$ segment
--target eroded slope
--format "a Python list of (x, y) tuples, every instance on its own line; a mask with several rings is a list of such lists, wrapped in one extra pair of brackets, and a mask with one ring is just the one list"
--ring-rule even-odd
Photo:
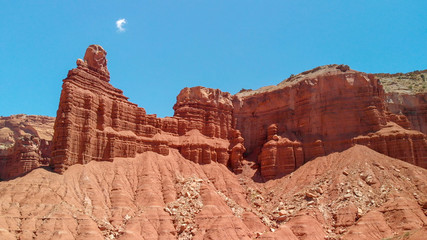
[[(216, 163), (200, 165), (184, 159), (177, 150), (172, 150), (167, 157), (153, 152), (146, 152), (131, 159), (116, 159), (112, 162), (91, 162), (85, 165), (73, 165), (61, 175), (41, 169), (37, 169), (23, 177), (0, 183), (0, 238), (5, 239), (148, 239), (255, 239), (318, 239), (342, 237), (350, 239), (376, 239), (407, 233), (412, 235), (427, 225), (426, 212), (427, 170), (385, 156), (365, 147), (358, 145), (341, 153), (336, 153), (311, 161), (286, 177), (264, 183), (255, 183), (247, 174), (250, 170), (245, 168), (243, 174), (235, 175), (222, 164)], [(379, 225), (383, 231), (375, 230)]]

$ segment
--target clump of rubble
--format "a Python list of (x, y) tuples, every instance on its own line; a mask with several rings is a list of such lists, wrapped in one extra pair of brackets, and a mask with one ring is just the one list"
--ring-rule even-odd
[(217, 191), (217, 194), (226, 202), (227, 206), (229, 206), (232, 211), (234, 215), (240, 218), (241, 218), (243, 213), (246, 209), (246, 211), (250, 210), (242, 207), (238, 204), (232, 199), (226, 196), (223, 192), (219, 191)]
[(192, 239), (194, 235), (197, 230), (197, 226), (195, 222), (195, 218), (196, 214), (200, 212), (203, 206), (202, 199), (200, 195), (200, 187), (204, 180), (194, 177), (185, 178), (178, 176), (176, 184), (177, 192), (176, 200), (170, 203), (165, 207), (165, 211), (169, 213), (172, 216), (174, 225), (178, 235), (178, 239), (183, 240)]

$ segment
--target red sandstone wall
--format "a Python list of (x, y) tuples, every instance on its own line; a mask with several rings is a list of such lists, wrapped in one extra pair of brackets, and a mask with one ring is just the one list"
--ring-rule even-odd
[[(408, 120), (402, 115), (391, 114), (387, 112), (384, 103), (384, 92), (379, 82), (373, 75), (354, 71), (343, 65), (330, 65), (317, 68), (300, 74), (273, 87), (265, 87), (255, 91), (246, 91), (236, 94), (233, 101), (234, 107), (234, 116), (238, 122), (236, 128), (240, 130), (245, 141), (248, 157), (253, 160), (257, 160), (261, 166), (261, 174), (268, 179), (292, 172), (301, 165), (299, 158), (302, 154), (303, 162), (334, 152), (344, 150), (355, 144), (366, 145), (379, 152), (427, 168), (427, 136), (417, 131), (410, 131), (404, 128), (410, 127)], [(273, 141), (269, 136), (267, 128), (273, 124), (277, 126), (277, 137)], [(302, 153), (294, 154), (302, 148)], [(391, 123), (387, 121), (393, 121), (398, 124)]]
[[(147, 115), (144, 109), (128, 101), (121, 90), (114, 88), (109, 82), (109, 74), (106, 64), (106, 59), (94, 61), (89, 59), (103, 55), (105, 59), (106, 52), (99, 46), (93, 45), (88, 48), (84, 60), (77, 60), (78, 67), (69, 71), (67, 78), (63, 80), (63, 86), (55, 126), (55, 134), (53, 140), (53, 164), (55, 171), (62, 172), (69, 166), (75, 164), (85, 164), (91, 161), (111, 161), (116, 157), (133, 157), (138, 153), (152, 151), (165, 155), (169, 154), (169, 146), (180, 150), (183, 156), (195, 162), (206, 163), (216, 161), (228, 164), (228, 143), (229, 134), (232, 130), (232, 110), (231, 95), (217, 90), (200, 87), (183, 89), (177, 98), (174, 117), (158, 118), (154, 115)], [(202, 135), (197, 137), (198, 141), (188, 141), (197, 133), (191, 130), (198, 130)], [(93, 63), (98, 62), (104, 63), (99, 66)], [(203, 138), (214, 138), (213, 142)]]
[[(311, 144), (319, 140), (322, 142), (326, 153), (342, 150), (350, 146), (344, 141), (356, 136), (379, 130), (386, 122), (386, 116), (384, 112), (383, 95), (382, 87), (373, 76), (351, 70), (343, 71), (334, 67), (328, 67), (317, 72), (304, 74), (296, 81), (265, 92), (254, 92), (249, 95), (236, 94), (234, 101), (234, 115), (237, 120), (237, 126), (246, 140), (246, 146), (248, 153), (257, 155), (260, 151), (260, 147), (265, 142), (267, 126), (277, 123), (279, 131), (278, 135), (286, 137), (292, 140), (298, 140), (305, 144)], [(317, 154), (305, 151), (306, 159), (315, 158)]]
[[(184, 157), (194, 162), (203, 164), (215, 161), (231, 167), (235, 172), (241, 172), (242, 168), (241, 162), (246, 154), (250, 160), (256, 160), (260, 165), (262, 175), (267, 179), (290, 173), (307, 161), (316, 157), (343, 150), (355, 144), (365, 145), (382, 153), (425, 167), (427, 163), (426, 155), (427, 143), (426, 135), (406, 129), (410, 124), (404, 116), (387, 112), (384, 103), (384, 92), (378, 80), (372, 75), (354, 71), (343, 65), (332, 65), (320, 67), (300, 74), (274, 87), (266, 87), (256, 91), (247, 91), (232, 96), (219, 90), (200, 87), (186, 88), (181, 91), (177, 98), (174, 117), (158, 118), (154, 115), (147, 115), (144, 109), (128, 101), (121, 90), (114, 88), (109, 82), (109, 74), (106, 64), (105, 51), (99, 46), (93, 45), (88, 48), (84, 60), (77, 60), (78, 67), (71, 70), (64, 82), (56, 120), (52, 154), (55, 171), (62, 172), (69, 166), (75, 164), (84, 164), (90, 161), (111, 161), (116, 157), (133, 157), (138, 153), (153, 151), (164, 155), (168, 154), (170, 148), (177, 148)], [(275, 125), (271, 130), (266, 129), (271, 125)]]
[(396, 93), (386, 93), (386, 105), (389, 111), (395, 114), (402, 114), (407, 117), (411, 124), (411, 128), (427, 134), (427, 93), (421, 93), (413, 95)]
[(225, 139), (229, 139), (230, 131), (233, 127), (233, 122), (232, 113), (233, 107), (231, 99), (231, 94), (227, 92), (222, 92), (218, 89), (212, 89), (201, 87), (194, 87), (192, 88), (183, 88), (177, 98), (177, 102), (174, 107), (175, 112), (174, 116), (185, 120), (187, 121), (180, 121), (179, 128), (180, 135), (190, 129), (198, 129), (203, 134), (209, 137), (215, 137)]
[(52, 117), (19, 114), (6, 117), (0, 117), (0, 179), (8, 179), (16, 177), (26, 173), (40, 166), (49, 166), (50, 162), (51, 146), (51, 140), (53, 133), (53, 124), (55, 119)]

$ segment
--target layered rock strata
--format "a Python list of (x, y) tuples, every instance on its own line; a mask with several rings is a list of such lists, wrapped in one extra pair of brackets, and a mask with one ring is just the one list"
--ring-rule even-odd
[[(266, 87), (253, 91), (243, 91), (235, 95), (233, 102), (234, 106), (234, 116), (237, 122), (237, 127), (242, 133), (249, 158), (259, 161), (262, 167), (261, 174), (268, 179), (295, 170), (299, 165), (296, 155), (292, 158), (292, 153), (302, 148), (303, 162), (334, 152), (344, 150), (355, 144), (364, 144), (385, 154), (425, 167), (427, 163), (426, 155), (427, 143), (426, 135), (414, 131), (408, 132), (404, 128), (394, 129), (393, 133), (381, 130), (388, 127), (392, 120), (404, 127), (409, 128), (409, 123), (405, 116), (387, 112), (384, 102), (385, 98), (384, 91), (378, 80), (374, 75), (357, 72), (344, 65), (329, 65), (316, 68), (292, 77), (275, 86)], [(278, 129), (276, 141), (268, 140), (267, 127), (274, 123)], [(281, 171), (277, 170), (279, 164), (283, 165), (287, 161), (287, 170)], [(289, 149), (283, 153), (277, 154), (278, 149)], [(385, 145), (380, 148), (376, 145)]]
[(409, 119), (412, 129), (420, 131), (427, 135), (427, 70), (420, 71), (415, 71), (407, 73), (394, 73), (396, 74), (380, 73), (374, 75), (379, 78), (384, 88), (386, 95), (386, 105), (390, 112), (397, 114), (403, 114)]
[(296, 141), (292, 141), (287, 138), (279, 136), (277, 134), (278, 129), (276, 124), (273, 124), (268, 127), (268, 135), (267, 142), (263, 145), (262, 150), (258, 158), (261, 164), (261, 171), (264, 178), (269, 179), (273, 178), (277, 176), (284, 175), (288, 174), (294, 171), (304, 163), (304, 156), (301, 142)]
[(50, 162), (51, 146), (51, 142), (53, 131), (54, 117), (27, 115), (21, 114), (19, 115), (13, 115), (9, 117), (0, 117), (0, 179), (8, 179), (16, 177), (26, 173), (40, 166), (49, 166)]
[(77, 68), (70, 70), (66, 79), (63, 80), (63, 86), (55, 126), (55, 134), (53, 140), (53, 165), (56, 172), (62, 172), (69, 166), (76, 164), (85, 164), (91, 161), (111, 161), (116, 157), (133, 157), (138, 153), (152, 151), (167, 156), (170, 148), (179, 149), (184, 157), (193, 161), (201, 163), (220, 162), (227, 165), (229, 160), (228, 145), (228, 140), (232, 127), (232, 110), (231, 95), (217, 90), (202, 87), (186, 88), (181, 91), (177, 98), (174, 117), (158, 118), (154, 115), (146, 114), (145, 110), (128, 101), (121, 90), (115, 88), (109, 83), (110, 79), (107, 67), (106, 52), (100, 46), (91, 45), (86, 52), (84, 60), (77, 60)]
[(116, 157), (134, 157), (138, 153), (153, 151), (167, 156), (171, 148), (178, 149), (185, 158), (197, 163), (205, 164), (214, 161), (228, 166), (237, 173), (242, 172), (242, 162), (244, 158), (258, 162), (263, 178), (270, 179), (290, 173), (309, 160), (334, 152), (344, 150), (356, 144), (362, 144), (382, 153), (423, 167), (427, 167), (427, 140), (426, 135), (410, 129), (411, 123), (404, 115), (388, 112), (385, 105), (385, 94), (381, 84), (374, 75), (358, 72), (345, 65), (331, 65), (319, 67), (292, 77), (275, 86), (265, 87), (255, 91), (244, 91), (233, 96), (220, 90), (201, 87), (184, 88), (177, 97), (177, 101), (174, 107), (175, 113), (173, 117), (159, 118), (154, 115), (146, 114), (145, 110), (128, 101), (121, 90), (115, 88), (109, 83), (110, 79), (107, 66), (106, 53), (100, 46), (92, 45), (87, 49), (84, 60), (77, 60), (77, 68), (70, 70), (68, 76), (64, 81), (55, 126), (52, 164), (56, 172), (63, 172), (67, 167), (78, 163), (85, 164), (91, 161), (111, 161)]
[(400, 93), (396, 92), (386, 93), (386, 105), (389, 111), (393, 113), (398, 114), (405, 115), (408, 119), (410, 123), (411, 128), (427, 134), (427, 93), (410, 94)]
[(178, 132), (182, 135), (189, 130), (196, 129), (206, 136), (219, 138), (228, 139), (231, 133), (230, 132), (233, 126), (233, 120), (232, 113), (233, 107), (231, 99), (231, 94), (227, 92), (222, 92), (218, 89), (212, 89), (201, 87), (194, 87), (192, 88), (184, 88), (177, 97), (177, 102), (174, 106), (175, 113), (174, 116), (180, 119), (178, 127)]

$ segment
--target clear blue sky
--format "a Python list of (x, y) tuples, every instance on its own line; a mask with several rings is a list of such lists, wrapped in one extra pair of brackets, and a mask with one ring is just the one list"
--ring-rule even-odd
[[(278, 83), (289, 76), (322, 65), (336, 63), (349, 65), (354, 69), (366, 72), (407, 72), (427, 68), (427, 1), (359, 0), (326, 0), (236, 1), (230, 0), (201, 1), (159, 1), (22, 1), (0, 0), (0, 115), (4, 116), (21, 113), (56, 116), (62, 81), (66, 77), (68, 70), (74, 68), (77, 57), (82, 59), (88, 44), (100, 44), (107, 50), (108, 66), (111, 76), (111, 83), (116, 87), (122, 89), (129, 100), (146, 109), (149, 114), (155, 113), (159, 116), (172, 116), (176, 96), (182, 88), (200, 85), (234, 93), (243, 88), (253, 89)], [(126, 19), (122, 33), (116, 28), (116, 20)]]

